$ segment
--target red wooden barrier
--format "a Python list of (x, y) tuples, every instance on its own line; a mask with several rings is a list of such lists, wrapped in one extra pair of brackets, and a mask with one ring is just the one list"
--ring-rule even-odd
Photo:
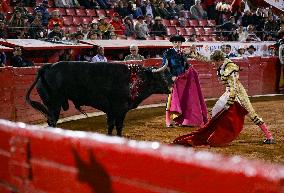
[(248, 161), (237, 156), (229, 158), (207, 152), (195, 151), (190, 148), (162, 145), (156, 142), (141, 142), (115, 137), (110, 137), (94, 133), (64, 130), (56, 128), (40, 128), (19, 123), (17, 124), (0, 119), (0, 193), (20, 192), (37, 193), (98, 193), (122, 193), (126, 192), (145, 193), (183, 192), (196, 193), (281, 193), (284, 189), (284, 166), (267, 164), (255, 161)]
[[(4, 94), (0, 94), (0, 117), (3, 118), (16, 121), (31, 122), (43, 121), (44, 117), (25, 103), (24, 98), (26, 91), (34, 80), (36, 72), (39, 67), (23, 68), (17, 68), (7, 67), (0, 69), (0, 92)], [(241, 59), (233, 60), (241, 67), (240, 78), (242, 83), (247, 90), (249, 95), (276, 93), (277, 87), (277, 73), (276, 69), (278, 60), (277, 58), (269, 58), (251, 57), (247, 59)], [(214, 97), (215, 98), (219, 97), (222, 93), (224, 89), (223, 87), (217, 79), (216, 72), (216, 68), (210, 63), (193, 60), (189, 62), (192, 64), (199, 74), (200, 82), (203, 93), (205, 97), (210, 98)], [(163, 95), (153, 95), (143, 102), (142, 105), (165, 102), (167, 96)], [(61, 112), (61, 117), (65, 117), (78, 114), (80, 113), (70, 103), (70, 109), (66, 112)], [(150, 59), (143, 62), (145, 66), (160, 66), (162, 60), (157, 58), (155, 59)], [(40, 100), (35, 90), (32, 93), (32, 98), (36, 100)], [(91, 112), (95, 109), (89, 108), (85, 108), (86, 112)], [(127, 62), (119, 62), (122, 63), (133, 63), (133, 61), (129, 61)]]

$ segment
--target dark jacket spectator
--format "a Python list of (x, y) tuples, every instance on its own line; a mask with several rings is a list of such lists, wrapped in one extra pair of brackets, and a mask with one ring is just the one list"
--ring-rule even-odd
[(48, 5), (48, 0), (43, 0), (42, 3), (34, 8), (34, 13), (40, 12), (42, 15), (42, 22), (43, 26), (47, 26), (49, 17), (49, 13), (47, 9)]
[(207, 14), (205, 10), (202, 8), (201, 4), (201, 0), (195, 0), (195, 4), (194, 5), (190, 7), (190, 13), (193, 18), (193, 19), (200, 20), (198, 19), (203, 19), (207, 18)]
[(8, 37), (8, 33), (7, 28), (4, 21), (0, 20), (0, 38), (7, 39)]
[(170, 13), (168, 11), (165, 7), (165, 3), (161, 1), (159, 4), (159, 8), (158, 6), (155, 10), (156, 16), (159, 16), (164, 19), (171, 19)]
[(14, 67), (23, 67), (34, 66), (33, 62), (27, 60), (22, 57), (22, 52), (20, 47), (15, 47), (13, 53), (13, 57), (11, 59), (11, 65)]
[(3, 52), (1, 52), (0, 55), (0, 67), (4, 67), (6, 63), (6, 54)]
[(151, 32), (150, 34), (156, 36), (163, 36), (167, 35), (167, 30), (165, 25), (163, 25), (161, 17), (157, 16), (155, 19), (155, 22), (152, 27)]
[(128, 37), (131, 36), (135, 36), (134, 24), (132, 19), (130, 17), (126, 17), (124, 20), (125, 31), (125, 35)]
[(116, 12), (123, 18), (127, 16), (128, 16), (129, 12), (128, 14), (128, 9), (127, 8), (124, 4), (123, 1), (119, 1), (117, 7), (114, 8), (115, 13)]
[(169, 3), (169, 7), (167, 9), (170, 15), (170, 18), (173, 19), (178, 19), (179, 15), (179, 10), (177, 8), (176, 4), (174, 0), (171, 0)]
[(42, 25), (41, 18), (42, 20), (41, 16), (42, 18), (41, 14), (36, 14), (33, 22), (32, 22), (28, 31), (29, 33), (29, 37), (32, 39), (37, 39), (42, 38), (45, 33), (45, 31)]
[(53, 29), (48, 35), (48, 39), (53, 39), (57, 40), (57, 41), (62, 39), (63, 38), (63, 34), (61, 30), (59, 25), (58, 24), (54, 24), (54, 28)]
[(145, 0), (142, 5), (141, 8), (143, 15), (151, 15), (152, 17), (153, 19), (155, 15), (155, 9), (154, 5), (149, 1), (151, 0)]

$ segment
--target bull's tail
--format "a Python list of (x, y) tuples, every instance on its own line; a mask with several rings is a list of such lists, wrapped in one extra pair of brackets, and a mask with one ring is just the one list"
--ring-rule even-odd
[(52, 64), (48, 64), (40, 68), (38, 72), (35, 80), (31, 86), (28, 90), (26, 94), (25, 101), (35, 109), (41, 112), (45, 117), (49, 117), (50, 115), (47, 108), (42, 104), (40, 102), (34, 101), (30, 99), (30, 95), (33, 89), (37, 83), (40, 78), (43, 80), (43, 83), (46, 83), (45, 79), (44, 81), (44, 76), (43, 76), (46, 70), (50, 68)]

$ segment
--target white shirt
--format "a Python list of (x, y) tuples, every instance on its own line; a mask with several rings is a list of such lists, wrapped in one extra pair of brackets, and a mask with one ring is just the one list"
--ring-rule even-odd
[(107, 58), (104, 56), (98, 54), (94, 56), (91, 60), (93, 62), (107, 62)]

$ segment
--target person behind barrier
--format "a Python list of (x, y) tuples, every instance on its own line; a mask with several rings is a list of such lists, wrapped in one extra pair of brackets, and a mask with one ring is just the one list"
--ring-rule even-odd
[(193, 126), (199, 126), (207, 122), (207, 110), (201, 90), (197, 73), (193, 67), (187, 61), (187, 55), (185, 50), (181, 50), (181, 46), (184, 41), (185, 43), (185, 38), (180, 35), (175, 35), (170, 38), (170, 42), (173, 44), (173, 48), (167, 49), (163, 54), (162, 66), (166, 65), (170, 72), (174, 85), (172, 90), (172, 94), (169, 95), (166, 107), (166, 127), (173, 127), (174, 125)]
[(0, 52), (0, 67), (5, 67), (6, 61), (6, 54), (4, 52)]
[(107, 59), (104, 55), (104, 47), (100, 46), (99, 46), (97, 50), (97, 55), (94, 56), (91, 61), (94, 62), (107, 62)]
[(139, 48), (138, 50), (138, 46), (134, 45), (130, 45), (130, 54), (125, 57), (124, 61), (135, 60), (144, 60), (144, 56), (143, 56), (139, 54), (138, 55)]
[(22, 57), (22, 51), (20, 47), (14, 47), (13, 52), (13, 57), (11, 59), (11, 63), (13, 67), (23, 67), (34, 66), (33, 62), (27, 60)]
[(265, 135), (266, 139), (262, 142), (265, 144), (270, 144), (274, 143), (273, 137), (264, 121), (257, 114), (251, 104), (245, 89), (239, 79), (239, 73), (240, 69), (239, 66), (226, 57), (224, 53), (220, 50), (216, 50), (210, 55), (210, 59), (215, 66), (216, 64), (217, 70), (217, 74), (218, 76), (226, 87), (226, 91), (219, 99), (216, 103), (212, 110), (212, 118), (219, 112), (223, 109), (229, 109), (231, 105), (235, 102), (239, 103), (248, 111), (248, 115), (255, 125), (259, 126)]

